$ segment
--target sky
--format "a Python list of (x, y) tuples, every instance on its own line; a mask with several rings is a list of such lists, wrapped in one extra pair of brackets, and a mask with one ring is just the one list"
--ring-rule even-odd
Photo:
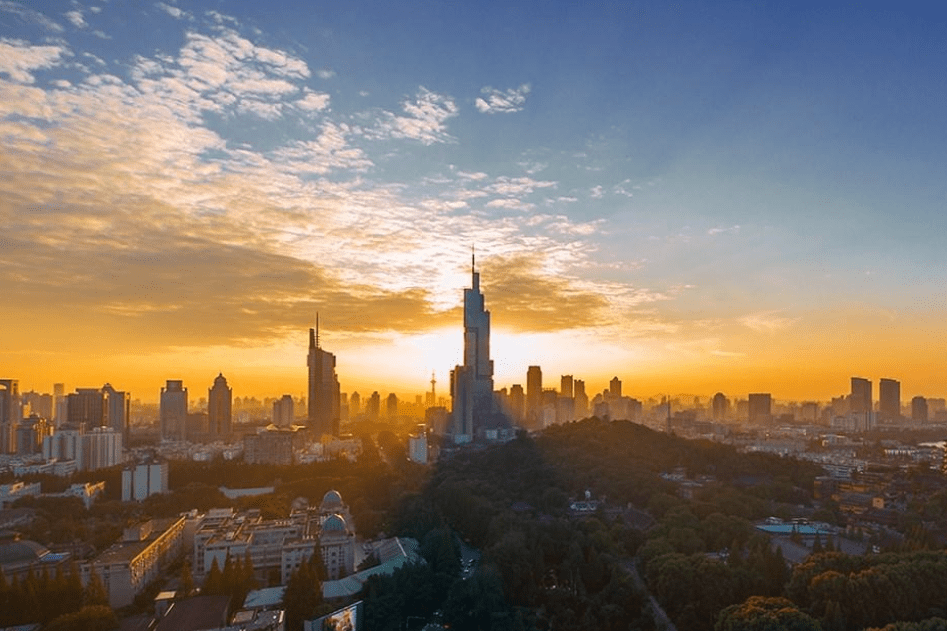
[(222, 371), (238, 396), (305, 392), (308, 331), (319, 312), (322, 346), (335, 354), (343, 391), (421, 393), (435, 374), (440, 394), (448, 393), (448, 371), (462, 359), (462, 290), (469, 285), (472, 247), (492, 320), (497, 387), (524, 382), (528, 365), (541, 365), (549, 386), (571, 373), (595, 393), (617, 374), (631, 396), (765, 392), (784, 399), (822, 399), (847, 392), (851, 376), (900, 379), (903, 396), (946, 396), (947, 276), (943, 241), (947, 230), (947, 8), (936, 3), (576, 2), (167, 2), (0, 2), (0, 377), (20, 379), (21, 390), (112, 385), (153, 401), (166, 379), (180, 378), (198, 396)]

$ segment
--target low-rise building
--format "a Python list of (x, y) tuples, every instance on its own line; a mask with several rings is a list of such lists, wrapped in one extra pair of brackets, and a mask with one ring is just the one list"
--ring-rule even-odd
[(148, 521), (125, 530), (123, 539), (110, 547), (93, 560), (80, 566), (83, 584), (88, 584), (93, 572), (98, 575), (109, 597), (109, 605), (115, 609), (130, 605), (136, 595), (158, 576), (161, 570), (182, 552), (183, 535), (185, 520), (184, 516), (175, 518)]

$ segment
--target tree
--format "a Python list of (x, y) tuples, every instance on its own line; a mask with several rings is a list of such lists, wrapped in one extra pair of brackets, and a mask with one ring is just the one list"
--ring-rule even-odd
[(78, 611), (60, 616), (52, 621), (45, 627), (46, 631), (111, 631), (120, 627), (117, 617), (110, 607), (102, 605), (85, 606)]
[(109, 598), (98, 572), (91, 571), (89, 581), (85, 588), (83, 596), (83, 608), (98, 606), (109, 606)]
[(321, 557), (318, 553), (319, 547), (317, 543), (315, 553), (307, 561), (300, 564), (299, 568), (291, 574), (287, 583), (283, 598), (283, 606), (286, 612), (286, 627), (288, 631), (299, 631), (303, 626), (303, 622), (314, 617), (323, 603), (322, 582), (315, 568), (321, 564)]
[(714, 628), (715, 631), (822, 631), (819, 622), (807, 614), (801, 611), (790, 601), (784, 598), (753, 596), (741, 604), (729, 606), (722, 611)]
[(223, 577), (216, 558), (214, 557), (211, 567), (204, 581), (202, 589), (202, 593), (207, 595), (222, 594), (224, 590)]

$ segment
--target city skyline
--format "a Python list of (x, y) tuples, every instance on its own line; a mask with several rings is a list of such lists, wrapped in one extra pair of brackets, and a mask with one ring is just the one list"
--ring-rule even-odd
[(156, 401), (162, 384), (175, 378), (201, 393), (223, 371), (235, 392), (268, 397), (306, 392), (305, 356), (297, 342), (319, 311), (344, 391), (424, 392), (432, 371), (441, 385), (463, 358), (462, 293), (467, 284), (466, 254), (473, 243), (491, 310), (491, 353), (497, 387), (525, 384), (528, 366), (540, 364), (547, 375), (575, 374), (595, 393), (617, 374), (630, 392), (771, 393), (775, 399), (825, 400), (845, 392), (851, 375), (899, 380), (903, 400), (947, 392), (941, 351), (947, 338), (947, 273), (939, 237), (947, 229), (943, 101), (943, 9), (909, 4), (879, 12), (871, 5), (797, 3), (790, 7), (751, 7), (739, 4), (613, 7), (518, 3), (437, 8), (358, 2), (337, 7), (282, 2), (270, 8), (210, 4), (15, 3), (0, 3), (0, 186), (3, 192), (0, 282), (6, 325), (0, 368), (25, 391), (114, 383), (141, 400)]

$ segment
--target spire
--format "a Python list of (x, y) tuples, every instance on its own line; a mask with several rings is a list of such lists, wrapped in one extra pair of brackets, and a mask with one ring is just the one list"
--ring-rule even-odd
[(315, 340), (315, 348), (321, 348), (320, 344), (319, 333), (319, 314), (317, 311), (316, 317)]
[(471, 244), (471, 273), (474, 274), (475, 272), (475, 245)]
[(309, 349), (311, 350), (316, 348), (315, 335), (315, 331), (312, 327), (309, 330)]

